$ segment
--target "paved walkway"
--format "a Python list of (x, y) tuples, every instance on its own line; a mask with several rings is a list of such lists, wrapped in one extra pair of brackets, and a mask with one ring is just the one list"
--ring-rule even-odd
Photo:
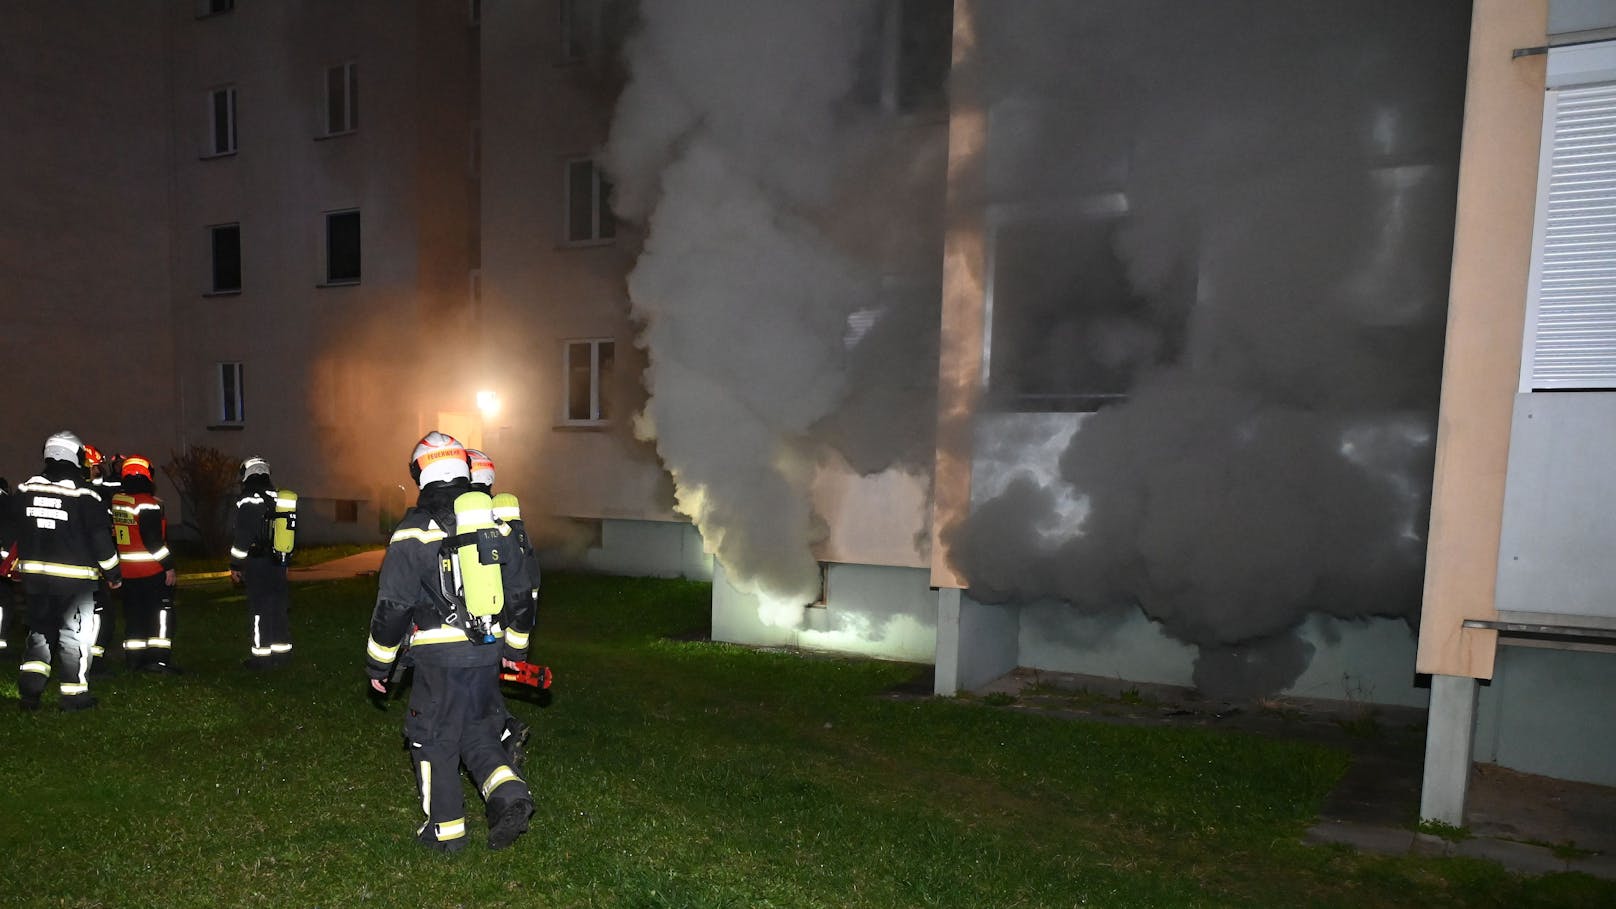
[(1466, 837), (1455, 841), (1417, 832), (1423, 761), (1425, 710), (1416, 708), (1353, 705), (1341, 702), (1282, 698), (1243, 702), (1209, 702), (1187, 688), (1129, 683), (1097, 676), (1017, 670), (978, 690), (979, 696), (999, 692), (1017, 698), (1010, 708), (1128, 725), (1180, 725), (1232, 729), (1261, 735), (1309, 740), (1346, 750), (1353, 761), (1306, 835), (1306, 842), (1345, 844), (1361, 850), (1394, 854), (1469, 856), (1497, 862), (1512, 871), (1537, 874), (1570, 870), (1616, 881), (1616, 788), (1524, 774), (1491, 764), (1475, 764), (1468, 793)]
[[(384, 552), (382, 548), (326, 562), (305, 566), (294, 565), (288, 571), (288, 580), (293, 581), (317, 581), (343, 579), (376, 574), (379, 570)], [(209, 572), (181, 573), (178, 578), (180, 582), (226, 578), (230, 574), (227, 570)]]

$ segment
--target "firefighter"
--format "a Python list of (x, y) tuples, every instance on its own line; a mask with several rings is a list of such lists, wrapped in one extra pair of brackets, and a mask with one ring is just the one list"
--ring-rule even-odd
[(38, 710), (54, 658), (59, 664), (60, 709), (68, 711), (92, 708), (98, 703), (89, 691), (88, 676), (94, 659), (90, 649), (98, 631), (92, 598), (102, 578), (115, 590), (122, 582), (106, 504), (87, 479), (82, 442), (73, 433), (64, 431), (51, 436), (44, 445), (44, 470), (18, 486), (11, 513), (18, 535), (19, 567), (27, 600), (28, 639), (19, 674), (18, 687), (23, 710)]
[(277, 504), (277, 491), (271, 477), (269, 463), (261, 457), (251, 457), (241, 467), (241, 495), (234, 508), (233, 543), (230, 552), (230, 577), (234, 583), (244, 585), (250, 614), (250, 655), (242, 664), (251, 669), (269, 669), (290, 663), (292, 647), (289, 624), (289, 591), (287, 579), (287, 553), (279, 553), (275, 547), (273, 525)]
[[(95, 658), (92, 674), (96, 676), (105, 676), (115, 674), (115, 666), (109, 655), (117, 640), (117, 617), (115, 603), (105, 582), (97, 585), (94, 594), (94, 609), (97, 621), (98, 633), (91, 652)], [(108, 478), (107, 473), (111, 466), (101, 452), (93, 445), (86, 443), (83, 447), (83, 457), (90, 484), (107, 506), (109, 519), (111, 515), (111, 501), (119, 486), (117, 480)]]
[(472, 490), (465, 448), (453, 438), (435, 430), (422, 438), (413, 451), (409, 469), (420, 490), (417, 505), (407, 512), (391, 536), (379, 574), (377, 600), (371, 621), (365, 668), (373, 691), (381, 694), (406, 636), (414, 664), (414, 679), (404, 731), (426, 816), (415, 837), (424, 847), (455, 853), (465, 845), (465, 808), (459, 769), (463, 762), (486, 803), (489, 849), (504, 849), (526, 830), (534, 806), (527, 784), (509, 763), (499, 741), (502, 709), (497, 679), (501, 665), (512, 667), (525, 658), (525, 643), (534, 619), (521, 549), (503, 545), (487, 496)]
[[(525, 529), (516, 497), (507, 495), (494, 500), (494, 516), (510, 525), (526, 562), (536, 621), (536, 615), (540, 593), (540, 566)], [(501, 696), (499, 703), (502, 720), (501, 742), (513, 766), (520, 771), (525, 760), (525, 747), (531, 732), (530, 726), (512, 714)], [(476, 449), (467, 449), (472, 487), (492, 496), (492, 488), (496, 476), (494, 463), (488, 455)], [(527, 639), (508, 629), (507, 638), (522, 649), (527, 648)]]
[(150, 460), (135, 454), (121, 460), (121, 490), (112, 497), (113, 526), (123, 579), (122, 594), (126, 632), (123, 646), (130, 670), (176, 674), (180, 671), (171, 662), (173, 592), (176, 580), (173, 557), (166, 543), (166, 522), (162, 502), (155, 496)]

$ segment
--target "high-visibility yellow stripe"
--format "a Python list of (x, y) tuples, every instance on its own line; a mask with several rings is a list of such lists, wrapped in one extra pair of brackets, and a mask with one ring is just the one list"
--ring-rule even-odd
[(524, 649), (528, 646), (529, 640), (529, 634), (512, 630), (508, 630), (505, 634), (506, 643), (512, 647), (518, 649)]
[(89, 496), (100, 500), (100, 495), (92, 489), (72, 486), (70, 481), (42, 481), (38, 482), (28, 481), (18, 485), (18, 492), (36, 492), (77, 497)]
[(419, 629), (414, 632), (411, 638), (412, 645), (417, 645), (458, 642), (465, 642), (469, 640), (463, 630), (450, 626), (428, 629)]
[(81, 694), (88, 691), (88, 685), (80, 683), (68, 683), (64, 682), (59, 685), (61, 695), (68, 695)]
[(273, 654), (280, 654), (289, 653), (292, 649), (292, 645), (289, 643), (276, 643), (271, 645), (270, 649)]
[(463, 817), (458, 819), (437, 824), (435, 828), (436, 839), (440, 842), (457, 839), (465, 836), (465, 821)]
[(272, 652), (271, 648), (267, 647), (262, 647), (254, 646), (250, 648), (251, 655), (256, 656), (269, 656)]
[(162, 649), (171, 648), (172, 644), (170, 639), (162, 637), (156, 637), (147, 639), (147, 646), (151, 648)]
[[(93, 567), (25, 560), (20, 562), (19, 567), (23, 574), (41, 574), (57, 577), (77, 579), (96, 580), (99, 576), (98, 571)], [(113, 566), (116, 566), (116, 559), (113, 559)]]
[(441, 530), (408, 528), (396, 531), (390, 538), (390, 543), (399, 542), (405, 540), (415, 540), (422, 543), (429, 543), (440, 542), (447, 537), (447, 533)]
[(146, 639), (126, 639), (123, 645), (126, 650), (140, 650), (144, 649), (148, 646)]
[(98, 564), (103, 571), (109, 572), (116, 568), (119, 563), (119, 556), (115, 553), (107, 559), (98, 561)]
[(161, 561), (169, 556), (169, 551), (165, 544), (156, 553), (141, 551), (120, 552), (118, 557), (121, 561), (132, 562), (141, 562), (145, 563)]
[(516, 773), (508, 766), (500, 764), (489, 776), (480, 789), (483, 797), (487, 799), (494, 790), (504, 783), (519, 779)]
[(21, 664), (20, 669), (21, 672), (31, 672), (41, 675), (48, 676), (50, 671), (50, 664), (40, 661), (28, 661)]
[(230, 550), (231, 557), (235, 559), (244, 559), (248, 557), (248, 553), (246, 551), (233, 547)]
[(396, 659), (398, 646), (386, 647), (377, 642), (371, 637), (367, 642), (367, 656), (381, 663), (388, 664)]

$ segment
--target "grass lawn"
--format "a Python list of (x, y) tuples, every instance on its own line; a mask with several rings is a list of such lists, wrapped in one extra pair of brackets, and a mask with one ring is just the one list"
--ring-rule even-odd
[(0, 905), (83, 907), (549, 907), (1616, 906), (1616, 885), (1579, 874), (1521, 878), (1478, 860), (1372, 856), (1299, 843), (1321, 799), (1346, 766), (1345, 755), (1320, 747), (1203, 730), (1128, 727), (1055, 720), (962, 701), (897, 699), (881, 693), (916, 672), (911, 665), (795, 656), (666, 639), (706, 624), (709, 587), (691, 582), (558, 575), (549, 579), (533, 657), (556, 670), (554, 702), (512, 706), (537, 728), (527, 773), (538, 800), (532, 831), (508, 851), (487, 852), (479, 801), (467, 785), (471, 848), (456, 856), (431, 855), (411, 841), (420, 813), (399, 733), (404, 700), (380, 712), (365, 698), (362, 666), (373, 579), (294, 586), (295, 666), (276, 674), (248, 673), (243, 596), (222, 581), (183, 588), (175, 641), (182, 678), (119, 675), (96, 686), (102, 708), (82, 714), (18, 713), (9, 667), (0, 695)]

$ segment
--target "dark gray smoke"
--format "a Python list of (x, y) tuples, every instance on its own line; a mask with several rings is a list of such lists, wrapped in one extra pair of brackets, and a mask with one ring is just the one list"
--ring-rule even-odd
[(986, 181), (1003, 277), (995, 279), (990, 400), (1002, 409), (1090, 409), (1057, 462), (1013, 481), (980, 505), (957, 539), (975, 597), (992, 602), (1056, 597), (1097, 612), (1137, 606), (1174, 637), (1201, 647), (1196, 684), (1220, 693), (1282, 689), (1305, 669), (1312, 649), (1293, 635), (1308, 613), (1415, 617), (1418, 608), (1435, 402), (1439, 385), (1468, 3), (988, 4), (976, 64), (960, 72), (993, 110)]
[[(929, 454), (930, 409), (915, 411), (905, 395), (930, 395), (925, 379), (934, 367), (936, 292), (915, 294), (910, 273), (921, 260), (935, 283), (942, 156), (927, 139), (892, 129), (868, 90), (870, 47), (880, 33), (882, 4), (866, 0), (803, 3), (744, 0), (642, 3), (640, 29), (626, 48), (632, 76), (618, 106), (607, 153), (619, 216), (647, 225), (645, 248), (628, 281), (650, 363), (645, 375), (650, 396), (640, 423), (675, 480), (679, 509), (693, 518), (736, 585), (802, 604), (817, 595), (820, 576), (812, 547), (825, 528), (811, 506), (810, 485), (831, 438), (860, 469), (874, 470)], [(932, 313), (929, 332), (913, 315), (917, 300)]]
[[(1413, 616), (1417, 609), (1445, 301), (1469, 4), (1309, 0), (975, 2), (975, 46), (949, 77), (954, 97), (986, 110), (987, 148), (970, 166), (989, 249), (988, 383), (978, 440), (975, 513), (953, 541), (980, 601), (1065, 601), (1090, 614), (1140, 608), (1175, 638), (1203, 648), (1197, 681), (1215, 692), (1283, 688), (1311, 658), (1293, 632), (1307, 614)], [(936, 125), (902, 125), (871, 99), (870, 68), (884, 28), (928, 5), (914, 0), (662, 0), (644, 4), (608, 152), (618, 214), (647, 226), (646, 248), (629, 281), (650, 362), (644, 430), (675, 479), (680, 503), (744, 587), (800, 598), (817, 586), (812, 549), (822, 530), (808, 488), (828, 445), (860, 472), (931, 459), (944, 148)]]

